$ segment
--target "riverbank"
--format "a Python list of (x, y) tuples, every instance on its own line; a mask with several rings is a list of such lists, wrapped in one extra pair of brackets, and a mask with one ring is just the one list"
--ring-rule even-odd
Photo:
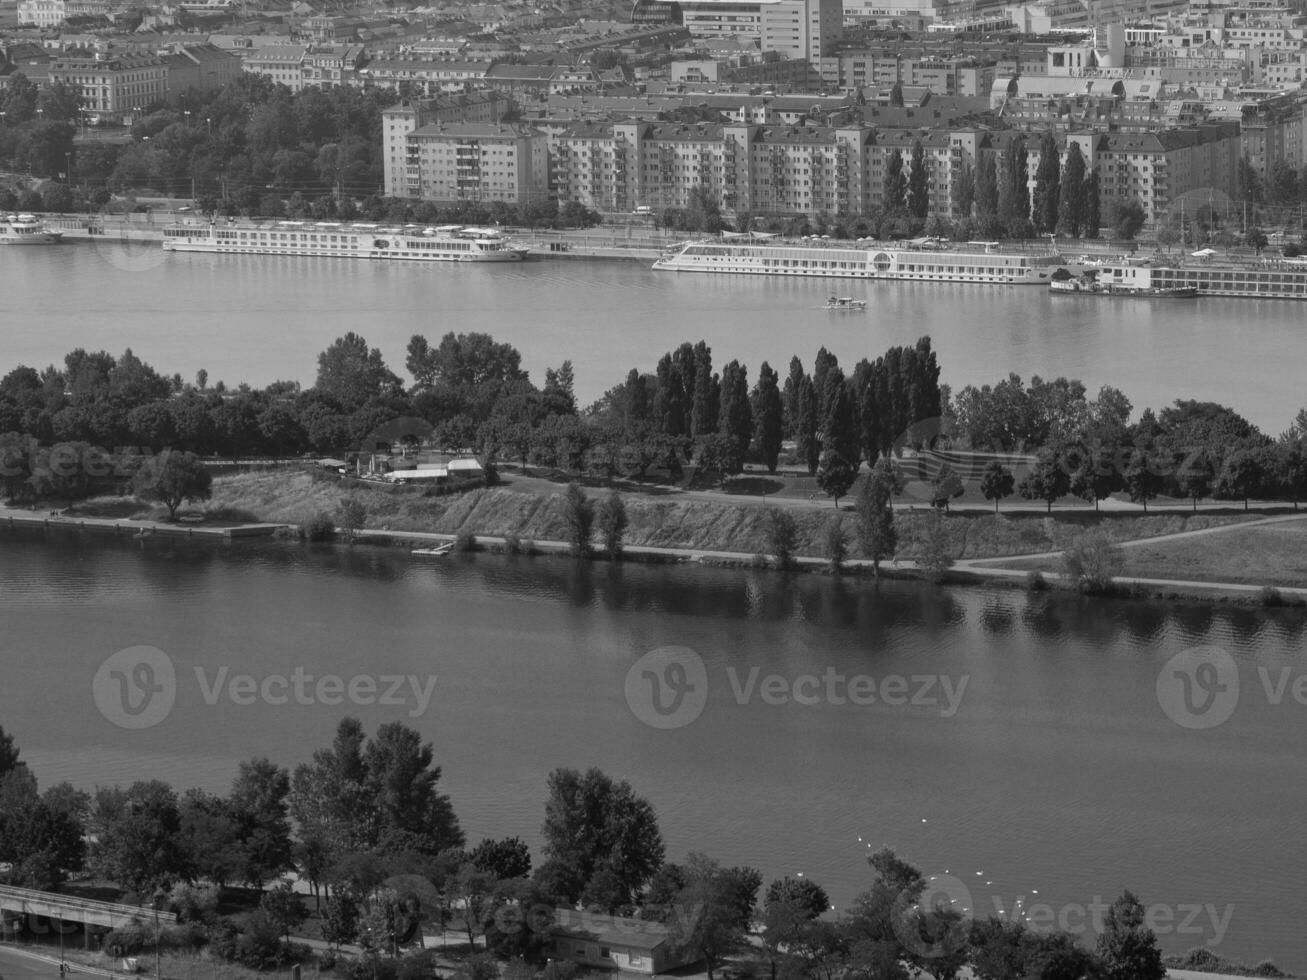
[[(1286, 602), (1307, 601), (1307, 574), (1294, 546), (1307, 532), (1307, 516), (1242, 511), (1144, 513), (1085, 509), (1044, 514), (1041, 509), (995, 514), (986, 510), (961, 510), (945, 517), (946, 552), (953, 562), (944, 579), (954, 584), (995, 583), (1024, 588), (1036, 570), (1048, 584), (1070, 587), (1061, 577), (1061, 553), (1091, 528), (1122, 546), (1129, 559), (1117, 582), (1140, 597), (1224, 599), (1261, 603), (1263, 588), (1276, 587)], [(440, 496), (357, 481), (343, 481), (308, 470), (294, 472), (259, 471), (221, 476), (214, 481), (211, 500), (193, 513), (252, 527), (301, 527), (322, 516), (331, 521), (345, 499), (354, 496), (365, 506), (365, 527), (355, 534), (361, 542), (431, 548), (449, 544), (534, 553), (568, 552), (564, 481), (508, 471), (501, 486)], [(771, 561), (770, 513), (782, 507), (793, 516), (796, 530), (795, 567), (811, 570), (830, 569), (828, 541), (836, 522), (844, 531), (850, 555), (857, 555), (852, 498), (837, 510), (829, 500), (793, 492), (781, 480), (781, 491), (765, 496), (625, 484), (587, 489), (592, 500), (617, 491), (629, 517), (622, 543), (627, 557), (655, 561), (684, 561), (749, 566)], [(918, 561), (936, 516), (929, 509), (907, 504), (895, 508), (899, 545), (896, 555), (880, 564), (885, 577), (919, 577)], [(100, 498), (77, 506), (77, 516), (105, 522), (160, 523), (161, 511), (127, 498)], [(853, 556), (844, 564), (852, 572), (871, 572), (871, 562)], [(1187, 549), (1203, 557), (1181, 567), (1169, 556)], [(1264, 560), (1268, 553), (1282, 556), (1274, 567)], [(1270, 549), (1265, 542), (1281, 537), (1282, 548)], [(1250, 571), (1261, 561), (1261, 574)]]

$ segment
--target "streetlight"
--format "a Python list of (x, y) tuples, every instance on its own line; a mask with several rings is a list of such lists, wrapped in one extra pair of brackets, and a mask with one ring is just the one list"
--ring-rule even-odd
[(188, 128), (190, 124), (191, 110), (184, 110), (185, 121)]

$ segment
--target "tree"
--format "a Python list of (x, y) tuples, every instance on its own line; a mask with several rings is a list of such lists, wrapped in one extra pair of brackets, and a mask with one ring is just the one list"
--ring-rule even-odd
[(1028, 186), (1028, 156), (1024, 136), (1018, 135), (1009, 141), (1004, 149), (1002, 174), (999, 186), (999, 216), (1010, 237), (1025, 237), (1028, 232), (1030, 221), (1030, 202)]
[(209, 500), (211, 495), (212, 474), (195, 453), (168, 451), (150, 458), (133, 475), (133, 489), (140, 498), (161, 502), (169, 509), (169, 520), (175, 520), (177, 508), (183, 503)]
[(860, 548), (864, 556), (872, 561), (874, 574), (878, 575), (880, 562), (896, 553), (897, 545), (897, 533), (895, 527), (891, 498), (898, 489), (891, 462), (887, 459), (880, 459), (872, 467), (860, 489), (856, 506), (857, 520), (857, 532)]
[(589, 552), (594, 520), (594, 505), (579, 485), (573, 482), (569, 484), (564, 494), (564, 520), (569, 548), (574, 557), (585, 557)]
[(932, 507), (947, 511), (951, 500), (963, 495), (965, 491), (965, 486), (955, 470), (948, 463), (944, 463), (930, 481), (930, 502)]
[(1147, 449), (1136, 448), (1131, 453), (1123, 472), (1123, 486), (1132, 501), (1143, 505), (1146, 513), (1148, 501), (1153, 499), (1161, 493), (1164, 483), (1160, 470), (1158, 457)]
[(170, 786), (157, 780), (136, 782), (126, 790), (116, 787), (98, 787), (95, 793), (88, 822), (88, 832), (93, 835), (90, 853), (91, 870), (139, 892), (149, 891), (185, 870), (182, 852), (179, 845), (180, 816), (177, 796)]
[(1078, 449), (1071, 461), (1069, 491), (1085, 500), (1091, 500), (1098, 512), (1100, 502), (1125, 487), (1123, 473), (1118, 467), (1117, 454), (1112, 446), (1099, 445), (1088, 450)]
[(1161, 980), (1167, 974), (1155, 934), (1144, 925), (1145, 908), (1131, 892), (1125, 891), (1108, 909), (1103, 929), (1098, 938), (1097, 951), (1104, 965), (1106, 980)]
[(902, 211), (906, 205), (908, 182), (903, 172), (904, 164), (901, 151), (896, 147), (889, 156), (883, 188), (884, 205), (886, 210), (891, 213)]
[(385, 366), (379, 348), (368, 348), (366, 340), (352, 331), (337, 340), (319, 355), (315, 389), (334, 400), (347, 412), (355, 411), (373, 399), (388, 393), (398, 393), (400, 380)]
[(929, 175), (926, 164), (923, 144), (919, 138), (913, 140), (910, 152), (910, 165), (906, 193), (906, 203), (911, 214), (924, 221), (929, 212)]
[(999, 195), (996, 164), (993, 153), (985, 152), (979, 154), (976, 166), (975, 183), (975, 205), (976, 217), (983, 222), (997, 219), (999, 211)]
[(447, 795), (437, 792), (442, 769), (434, 764), (434, 750), (431, 742), (424, 742), (417, 731), (398, 722), (381, 725), (363, 751), (364, 778), (363, 787), (370, 805), (376, 844), (384, 850), (414, 852), (431, 856), (464, 845), (464, 836)]
[(1146, 217), (1142, 204), (1136, 199), (1132, 197), (1120, 199), (1115, 203), (1114, 212), (1113, 230), (1116, 237), (1128, 240), (1133, 239), (1143, 227)]
[(605, 551), (612, 560), (620, 558), (624, 533), (628, 523), (628, 518), (624, 502), (620, 494), (614, 490), (603, 500), (598, 509), (597, 520)]
[(518, 836), (496, 840), (487, 838), (481, 841), (469, 854), (470, 862), (481, 870), (492, 874), (501, 881), (518, 878), (526, 878), (531, 872), (531, 857), (527, 846)]
[(985, 499), (994, 501), (996, 515), (999, 511), (999, 501), (1009, 496), (1014, 492), (1015, 484), (1013, 473), (998, 460), (991, 460), (983, 470), (980, 485), (981, 492)]
[(784, 436), (783, 401), (779, 387), (777, 373), (764, 361), (759, 370), (759, 377), (752, 394), (752, 411), (754, 422), (754, 437), (761, 460), (770, 473), (775, 473)]
[(948, 532), (943, 511), (936, 509), (927, 521), (921, 543), (921, 551), (917, 561), (923, 575), (927, 580), (938, 583), (942, 580), (945, 573), (954, 563)]
[(954, 219), (965, 219), (971, 216), (976, 194), (976, 177), (974, 169), (969, 161), (964, 160), (950, 189), (950, 198)]
[(704, 961), (708, 978), (712, 980), (715, 970), (728, 955), (745, 948), (750, 917), (762, 877), (756, 869), (745, 867), (723, 868), (715, 861), (701, 854), (691, 853), (683, 867), (685, 885), (676, 895), (671, 909), (661, 910), (675, 946), (697, 953)]
[(797, 385), (795, 428), (796, 450), (801, 461), (805, 463), (810, 474), (815, 474), (820, 459), (821, 445), (818, 435), (819, 421), (819, 399), (813, 381), (805, 374)]
[(1040, 140), (1040, 160), (1037, 168), (1032, 203), (1034, 225), (1036, 233), (1052, 233), (1058, 229), (1058, 212), (1060, 204), (1060, 174), (1061, 166), (1056, 137), (1050, 132), (1046, 132)]
[(649, 802), (636, 794), (627, 781), (615, 782), (595, 767), (584, 773), (571, 769), (558, 769), (549, 774), (545, 821), (542, 831), (546, 863), (536, 875), (539, 880), (550, 867), (567, 870), (566, 878), (554, 878), (565, 886), (558, 896), (573, 904), (595, 879), (606, 876), (617, 886), (613, 908), (632, 902), (663, 863), (664, 846), (655, 811)]
[(772, 507), (767, 514), (765, 530), (769, 551), (774, 557), (777, 566), (782, 569), (789, 569), (794, 564), (794, 555), (798, 545), (798, 525), (793, 515), (786, 510)]
[(1215, 478), (1215, 470), (1208, 452), (1202, 448), (1186, 454), (1174, 472), (1173, 477), (1177, 489), (1181, 495), (1191, 499), (1192, 508), (1195, 512), (1198, 499), (1211, 495), (1213, 482)]
[(853, 464), (842, 455), (832, 450), (825, 450), (822, 454), (817, 475), (818, 486), (829, 496), (833, 498), (834, 505), (838, 508), (840, 498), (846, 494), (857, 478), (857, 470)]
[(338, 889), (328, 897), (322, 923), (322, 938), (338, 951), (341, 945), (354, 943), (357, 938), (359, 913), (358, 904), (348, 890)]
[(741, 467), (750, 445), (753, 432), (753, 414), (749, 398), (746, 369), (734, 360), (723, 368), (720, 386), (720, 402), (717, 432), (731, 441)]
[(809, 921), (817, 918), (826, 912), (830, 907), (829, 897), (822, 887), (809, 878), (794, 878), (788, 877), (772, 880), (765, 893), (765, 907), (787, 904), (792, 906), (802, 918)]
[(1212, 493), (1216, 499), (1242, 499), (1247, 511), (1250, 497), (1263, 495), (1271, 477), (1266, 464), (1266, 457), (1260, 449), (1246, 448), (1237, 448), (1226, 455), (1214, 481)]
[(233, 785), (228, 804), (229, 811), (234, 822), (241, 861), (241, 880), (262, 888), (263, 882), (293, 868), (291, 834), (287, 804), (290, 786), (289, 772), (264, 757), (241, 762)]
[(1085, 181), (1085, 162), (1079, 143), (1071, 139), (1068, 145), (1058, 190), (1058, 230), (1073, 237), (1078, 237), (1086, 232), (1087, 216), (1087, 189)]
[(357, 532), (364, 527), (367, 517), (367, 511), (366, 506), (360, 498), (353, 494), (342, 499), (338, 505), (336, 515), (340, 526), (349, 541), (353, 541)]
[(1103, 592), (1110, 586), (1113, 576), (1119, 573), (1124, 564), (1124, 556), (1120, 546), (1109, 540), (1101, 530), (1094, 529), (1078, 536), (1063, 554), (1063, 562), (1068, 578), (1082, 590), (1093, 594)]
[(848, 536), (843, 524), (842, 515), (838, 515), (826, 526), (825, 539), (826, 553), (829, 560), (832, 572), (837, 575), (841, 573), (848, 553)]
[(1051, 513), (1052, 503), (1066, 495), (1070, 489), (1070, 477), (1060, 453), (1053, 449), (1044, 449), (1037, 454), (1036, 461), (1030, 472), (1018, 485), (1018, 493), (1026, 500), (1044, 500), (1047, 505), (1047, 511)]
[(283, 939), (289, 940), (291, 932), (299, 927), (308, 918), (308, 911), (301, 896), (295, 893), (289, 882), (281, 882), (268, 891), (264, 893), (260, 901), (260, 908), (278, 928), (281, 932)]
[(1083, 233), (1084, 238), (1091, 239), (1099, 237), (1101, 225), (1101, 192), (1099, 175), (1097, 170), (1091, 170), (1085, 180), (1085, 217)]

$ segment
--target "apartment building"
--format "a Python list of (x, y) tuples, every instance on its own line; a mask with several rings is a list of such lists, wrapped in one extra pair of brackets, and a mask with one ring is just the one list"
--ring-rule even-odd
[(145, 106), (165, 100), (168, 94), (168, 69), (164, 61), (156, 55), (143, 53), (119, 53), (100, 51), (90, 55), (64, 55), (53, 58), (48, 67), (48, 79), (51, 84), (62, 82), (77, 89), (81, 95), (83, 109), (102, 118), (121, 119)]
[(464, 200), (515, 204), (547, 198), (549, 190), (547, 137), (537, 130), (517, 124), (474, 123), (444, 124), (437, 123), (412, 130), (404, 135), (403, 169), (397, 173), (388, 154), (385, 162), (387, 194), (444, 202)]

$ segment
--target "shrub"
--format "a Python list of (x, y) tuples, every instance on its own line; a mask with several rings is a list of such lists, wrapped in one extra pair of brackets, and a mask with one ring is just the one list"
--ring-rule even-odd
[(456, 536), (453, 545), (453, 551), (460, 553), (468, 553), (476, 551), (478, 547), (477, 539), (473, 533), (467, 530), (460, 530)]
[(390, 957), (373, 953), (342, 961), (344, 974), (350, 980), (396, 980), (398, 973), (398, 962)]
[(1049, 585), (1046, 579), (1042, 573), (1038, 571), (1032, 571), (1027, 574), (1025, 581), (1027, 591), (1034, 592), (1042, 592), (1049, 590)]
[(1283, 594), (1277, 589), (1271, 586), (1265, 586), (1258, 592), (1258, 598), (1261, 605), (1269, 608), (1282, 606), (1286, 604)]
[(512, 555), (523, 554), (523, 543), (518, 535), (510, 533), (504, 536), (505, 553)]
[(334, 539), (336, 533), (335, 528), (335, 523), (331, 516), (323, 512), (318, 512), (306, 522), (301, 525), (301, 535), (306, 541), (316, 542), (329, 541)]
[(134, 955), (153, 943), (153, 929), (139, 922), (132, 923), (113, 929), (104, 936), (103, 947), (117, 958)]
[(1085, 594), (1102, 594), (1110, 590), (1113, 576), (1119, 573), (1124, 564), (1124, 556), (1120, 546), (1110, 541), (1101, 530), (1093, 530), (1076, 537), (1063, 555), (1063, 562), (1069, 579)]
[(521, 541), (521, 553), (525, 555), (532, 556), (537, 555), (539, 552), (534, 539), (527, 538)]
[(768, 515), (766, 531), (767, 544), (777, 566), (783, 569), (787, 569), (793, 566), (795, 553), (798, 543), (798, 525), (794, 517), (789, 511), (780, 509), (771, 509)]

